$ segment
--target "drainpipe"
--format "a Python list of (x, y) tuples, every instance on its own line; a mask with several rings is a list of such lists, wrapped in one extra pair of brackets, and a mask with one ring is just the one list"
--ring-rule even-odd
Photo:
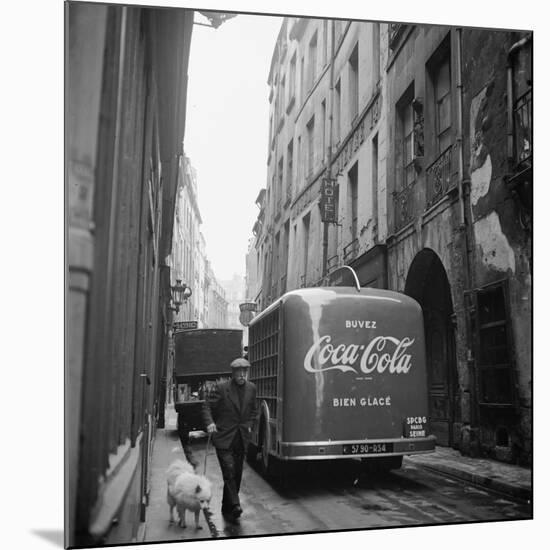
[[(457, 28), (457, 131), (458, 157), (458, 185), (460, 208), (460, 230), (462, 231), (465, 255), (464, 260), (465, 267), (464, 286), (464, 291), (470, 291), (473, 286), (473, 275), (471, 268), (466, 210), (467, 206), (464, 191), (465, 178), (464, 161), (463, 110), (462, 51), (463, 28)], [(470, 345), (473, 345), (473, 341), (467, 337), (468, 344), (466, 362), (468, 375), (470, 382), (469, 386), (470, 396), (470, 428), (477, 431), (479, 427), (479, 413), (477, 397), (477, 380), (474, 361)], [(465, 308), (466, 324), (467, 328), (470, 324), (469, 315), (469, 308)], [(477, 455), (476, 447), (470, 447), (470, 454)]]
[[(330, 96), (329, 105), (329, 127), (328, 144), (325, 152), (327, 161), (327, 177), (332, 179), (332, 151), (333, 121), (334, 99), (334, 68), (335, 46), (334, 41), (335, 37), (334, 26), (334, 19), (331, 22), (331, 42), (330, 65), (330, 77), (329, 92)], [(323, 268), (322, 272), (323, 278), (326, 277), (328, 268), (328, 223), (324, 221), (323, 234)]]
[(460, 208), (460, 227), (464, 229), (466, 216), (465, 211), (465, 205), (463, 188), (464, 178), (464, 155), (463, 132), (463, 95), (462, 72), (462, 28), (457, 28), (457, 64), (458, 68), (457, 75), (457, 131), (458, 157), (458, 177), (459, 187), (458, 185)]

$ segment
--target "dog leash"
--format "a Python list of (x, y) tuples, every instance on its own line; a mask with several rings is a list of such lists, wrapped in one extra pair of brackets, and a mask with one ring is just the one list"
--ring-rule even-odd
[(209, 433), (208, 436), (205, 454), (204, 464), (204, 468), (203, 475), (206, 475), (207, 459), (209, 451), (210, 443), (212, 435), (213, 434)]

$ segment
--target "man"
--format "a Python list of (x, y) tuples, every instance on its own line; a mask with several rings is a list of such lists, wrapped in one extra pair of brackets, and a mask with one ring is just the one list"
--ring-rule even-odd
[(203, 408), (204, 422), (215, 446), (224, 481), (222, 508), (222, 514), (236, 521), (242, 513), (239, 496), (244, 457), (250, 440), (250, 434), (257, 414), (255, 385), (247, 380), (250, 363), (245, 358), (237, 358), (231, 363), (232, 375), (231, 380), (219, 383), (210, 395), (206, 396)]

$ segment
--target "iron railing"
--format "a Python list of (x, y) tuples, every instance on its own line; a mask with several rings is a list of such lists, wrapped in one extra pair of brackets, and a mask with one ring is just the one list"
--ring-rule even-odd
[(392, 51), (396, 46), (399, 41), (399, 39), (403, 33), (407, 25), (400, 23), (390, 23), (389, 28), (389, 46)]
[(441, 153), (439, 157), (428, 167), (426, 171), (427, 187), (426, 191), (427, 207), (431, 206), (441, 199), (456, 183), (456, 174), (453, 170), (453, 144)]
[(359, 250), (359, 242), (358, 237), (349, 243), (344, 247), (343, 252), (344, 263), (346, 264), (356, 258)]
[(327, 272), (329, 273), (338, 267), (339, 263), (339, 257), (336, 253), (336, 255), (330, 257), (327, 261)]
[(287, 184), (286, 188), (285, 201), (285, 206), (291, 202), (292, 196), (292, 185), (290, 180)]
[(286, 285), (287, 277), (288, 276), (284, 275), (280, 278), (280, 291), (281, 295), (285, 293), (286, 291)]
[(414, 193), (413, 195), (414, 185), (410, 185), (402, 189), (403, 190), (393, 192), (394, 207), (395, 225), (397, 231), (412, 221), (414, 212), (413, 205), (414, 207)]
[(516, 161), (519, 164), (529, 159), (532, 155), (532, 90), (529, 90), (521, 96), (515, 101), (514, 110), (514, 130)]

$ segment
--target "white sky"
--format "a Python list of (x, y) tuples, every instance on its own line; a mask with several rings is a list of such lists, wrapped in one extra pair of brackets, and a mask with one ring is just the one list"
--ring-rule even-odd
[[(266, 185), (269, 111), (267, 80), (274, 46), (283, 18), (266, 15), (239, 15), (223, 23), (217, 30), (194, 24), (188, 74), (187, 114), (184, 147), (192, 165), (196, 168), (199, 206), (203, 223), (201, 228), (205, 238), (207, 254), (218, 280), (230, 279), (234, 273), (245, 275), (245, 257), (252, 228), (258, 212), (255, 200), (260, 189)], [(205, 21), (198, 14), (196, 21)]]

